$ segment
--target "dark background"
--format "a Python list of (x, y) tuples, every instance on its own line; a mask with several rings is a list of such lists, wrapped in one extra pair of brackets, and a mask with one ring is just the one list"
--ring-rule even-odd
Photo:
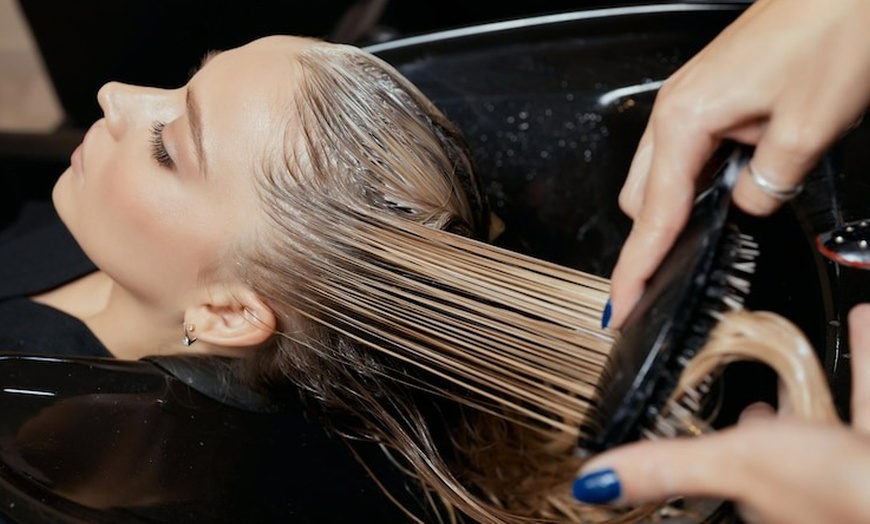
[(177, 87), (186, 82), (190, 70), (208, 50), (233, 48), (261, 36), (275, 33), (307, 35), (362, 45), (393, 38), (481, 23), (588, 8), (676, 2), (648, 2), (605, 0), (516, 0), (491, 3), (471, 0), (331, 0), (312, 2), (286, 1), (199, 1), (153, 0), (146, 2), (123, 0), (94, 0), (70, 2), (51, 0), (21, 0), (20, 6), (33, 32), (71, 127), (86, 127), (101, 116), (94, 96), (102, 84), (111, 80), (162, 87)]

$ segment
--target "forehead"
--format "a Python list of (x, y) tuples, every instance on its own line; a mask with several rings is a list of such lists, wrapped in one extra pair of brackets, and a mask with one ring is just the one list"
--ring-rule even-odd
[(295, 61), (295, 59), (303, 49), (314, 43), (311, 38), (292, 36), (270, 36), (257, 39), (243, 46), (218, 53), (217, 57), (226, 62), (232, 61), (235, 67), (241, 67), (246, 65), (253, 69), (260, 65), (276, 61), (285, 60)]
[(274, 36), (259, 39), (239, 48), (232, 49), (213, 55), (194, 77), (191, 81), (191, 86), (198, 91), (209, 90), (201, 96), (214, 95), (224, 97), (231, 100), (240, 99), (248, 99), (252, 102), (270, 103), (261, 99), (269, 94), (279, 97), (286, 97), (293, 93), (299, 74), (299, 53), (312, 42), (302, 37)]
[(299, 80), (300, 70), (298, 59), (300, 51), (311, 43), (309, 39), (287, 36), (274, 36), (256, 40), (244, 46), (222, 52), (212, 57), (191, 80), (189, 88), (196, 98), (200, 111), (206, 148), (210, 145), (220, 150), (214, 153), (220, 157), (225, 144), (236, 150), (240, 146), (249, 151), (262, 152), (271, 137), (281, 137), (290, 117), (289, 113)]

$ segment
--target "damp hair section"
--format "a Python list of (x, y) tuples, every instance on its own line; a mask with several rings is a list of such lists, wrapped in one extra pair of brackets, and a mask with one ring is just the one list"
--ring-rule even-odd
[[(489, 243), (495, 223), (477, 178), (474, 163), (461, 133), (432, 103), (388, 64), (356, 48), (312, 41), (288, 67), (298, 68), (299, 86), (282, 105), (292, 126), (275, 132), (276, 146), (265, 156), (258, 187), (265, 222), (254, 239), (228, 249), (233, 272), (266, 300), (278, 317), (277, 332), (248, 359), (239, 360), (241, 376), (257, 390), (274, 396), (300, 395), (314, 415), (339, 437), (375, 442), (422, 488), (439, 521), (520, 522), (638, 522), (655, 518), (657, 507), (621, 509), (581, 505), (572, 498), (569, 487), (584, 459), (576, 444), (595, 418), (595, 405), (604, 384), (614, 335), (600, 326), (601, 313), (611, 290), (606, 279), (499, 248)], [(408, 512), (410, 519), (423, 522), (423, 517)]]
[(300, 83), (291, 100), (284, 101), (296, 132), (282, 134), (280, 160), (265, 161), (259, 189), (267, 221), (254, 243), (235, 247), (233, 269), (268, 301), (280, 318), (278, 333), (245, 362), (244, 375), (257, 389), (279, 395), (288, 379), (310, 407), (337, 434), (379, 443), (424, 489), (446, 522), (464, 514), (478, 521), (521, 522), (528, 518), (563, 519), (580, 507), (571, 501), (568, 487), (579, 463), (573, 453), (577, 436), (612, 339), (600, 329), (600, 313), (610, 290), (606, 280), (495, 248), (489, 243), (493, 221), (469, 151), (460, 132), (436, 107), (389, 65), (352, 47), (312, 43), (290, 67), (298, 67)]

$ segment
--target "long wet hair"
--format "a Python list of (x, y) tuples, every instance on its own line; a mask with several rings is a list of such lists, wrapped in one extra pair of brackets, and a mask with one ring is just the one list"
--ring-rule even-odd
[(447, 520), (461, 520), (463, 514), (479, 522), (518, 522), (564, 520), (568, 486), (578, 464), (571, 454), (574, 438), (505, 416), (500, 407), (481, 400), (475, 392), (446, 381), (434, 368), (419, 364), (413, 352), (392, 339), (376, 335), (395, 328), (386, 323), (373, 286), (387, 263), (372, 252), (351, 240), (364, 233), (377, 239), (380, 232), (391, 232), (410, 242), (436, 231), (486, 241), (490, 230), (490, 213), (469, 149), (459, 130), (419, 90), (387, 63), (357, 48), (314, 41), (298, 56), (299, 83), (288, 112), (296, 125), (281, 137), (281, 161), (264, 163), (259, 189), (269, 223), (253, 245), (243, 246), (233, 265), (242, 278), (268, 301), (280, 321), (275, 335), (245, 363), (245, 376), (258, 390), (279, 390), (289, 381), (311, 407), (337, 434), (379, 442), (416, 479)]

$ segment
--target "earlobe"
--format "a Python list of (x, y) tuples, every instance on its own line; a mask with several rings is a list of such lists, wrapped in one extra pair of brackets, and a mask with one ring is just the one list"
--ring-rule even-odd
[(277, 323), (275, 313), (258, 294), (247, 288), (224, 289), (211, 293), (209, 302), (188, 309), (185, 314), (185, 325), (194, 324), (198, 342), (229, 349), (237, 348), (242, 349), (258, 346), (264, 342), (274, 333)]

